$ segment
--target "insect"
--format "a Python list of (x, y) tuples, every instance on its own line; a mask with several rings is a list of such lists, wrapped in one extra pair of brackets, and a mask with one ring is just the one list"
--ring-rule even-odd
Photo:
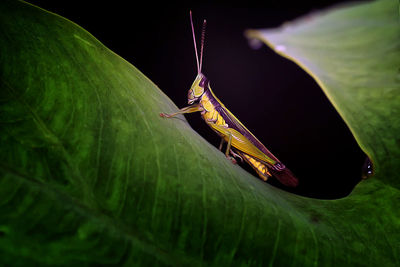
[(199, 59), (192, 17), (192, 13), (190, 10), (190, 19), (192, 31), (198, 73), (193, 83), (188, 92), (188, 106), (181, 109), (177, 112), (171, 114), (161, 113), (160, 117), (170, 118), (180, 114), (199, 112), (204, 120), (221, 138), (219, 149), (222, 150), (223, 145), (226, 141), (227, 145), (225, 152), (225, 156), (234, 163), (237, 163), (235, 158), (246, 161), (257, 173), (261, 179), (265, 181), (272, 176), (276, 178), (283, 184), (287, 186), (294, 187), (298, 185), (298, 180), (290, 170), (282, 163), (252, 134), (224, 105), (215, 95), (211, 89), (209, 79), (201, 72), (202, 64), (204, 43), (206, 20), (203, 21), (203, 26), (201, 38), (200, 55), (200, 62)]

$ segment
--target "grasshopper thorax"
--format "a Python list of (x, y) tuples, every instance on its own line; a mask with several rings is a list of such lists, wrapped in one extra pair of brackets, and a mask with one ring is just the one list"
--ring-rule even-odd
[(209, 82), (207, 78), (201, 73), (199, 73), (196, 77), (191, 87), (188, 92), (188, 104), (192, 104), (196, 101), (200, 99), (207, 89), (209, 84)]

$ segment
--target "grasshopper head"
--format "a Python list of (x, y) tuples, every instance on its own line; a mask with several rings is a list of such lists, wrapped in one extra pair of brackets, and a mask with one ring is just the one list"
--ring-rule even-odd
[(188, 92), (188, 104), (192, 104), (199, 99), (200, 99), (206, 90), (209, 82), (207, 78), (201, 73), (199, 73), (195, 79), (191, 87)]

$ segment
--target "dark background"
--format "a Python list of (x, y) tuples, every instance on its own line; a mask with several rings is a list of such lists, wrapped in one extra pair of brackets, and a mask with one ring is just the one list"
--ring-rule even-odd
[[(349, 1), (298, 1), (302, 5), (296, 6), (285, 1), (271, 1), (262, 8), (234, 8), (204, 4), (190, 7), (161, 6), (135, 6), (131, 4), (105, 1), (83, 6), (82, 2), (66, 1), (39, 1), (31, 0), (30, 2), (69, 19), (83, 27), (113, 51), (134, 65), (148, 77), (181, 108), (187, 105), (187, 92), (197, 73), (188, 10), (192, 10), (198, 44), (200, 40), (202, 19), (207, 19), (207, 25), (203, 64), (203, 73), (211, 80), (211, 87), (216, 95), (235, 116), (276, 156), (298, 176), (300, 183), (298, 188), (288, 190), (305, 196), (330, 199), (342, 197), (350, 193), (354, 186), (361, 178), (361, 171), (365, 156), (358, 146), (346, 125), (313, 79), (295, 64), (276, 54), (270, 49), (264, 46), (257, 50), (252, 50), (243, 34), (246, 29), (278, 27), (283, 23), (318, 10)], [(191, 114), (186, 116), (189, 122), (196, 131), (215, 146), (219, 145), (220, 138), (202, 121), (199, 114)], [(270, 179), (270, 183), (282, 188), (274, 179)], [(253, 173), (251, 168), (243, 164), (244, 168)]]

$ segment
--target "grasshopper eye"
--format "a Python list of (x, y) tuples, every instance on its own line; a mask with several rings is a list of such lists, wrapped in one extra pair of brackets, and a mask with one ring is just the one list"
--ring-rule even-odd
[(196, 98), (192, 89), (191, 88), (188, 92), (188, 104), (190, 104), (190, 105), (194, 103), (195, 100), (196, 102)]
[(188, 92), (188, 99), (193, 99), (194, 98), (194, 94), (192, 89), (191, 88)]

